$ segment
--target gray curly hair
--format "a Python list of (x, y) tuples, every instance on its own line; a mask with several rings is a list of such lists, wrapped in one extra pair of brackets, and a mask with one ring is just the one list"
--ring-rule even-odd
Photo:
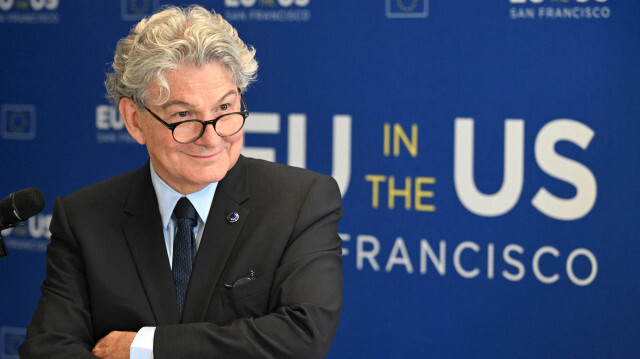
[(203, 66), (212, 62), (224, 65), (230, 69), (237, 87), (243, 91), (256, 79), (258, 66), (255, 56), (255, 48), (246, 45), (239, 37), (236, 30), (220, 15), (199, 6), (191, 6), (186, 8), (166, 7), (149, 18), (143, 19), (130, 31), (129, 35), (118, 42), (112, 65), (113, 72), (107, 74), (105, 85), (109, 97), (117, 106), (122, 98), (131, 98), (140, 105), (145, 105), (149, 99), (148, 86), (155, 82), (160, 88), (160, 95), (155, 101), (162, 103), (168, 99), (170, 90), (164, 74), (183, 65)]

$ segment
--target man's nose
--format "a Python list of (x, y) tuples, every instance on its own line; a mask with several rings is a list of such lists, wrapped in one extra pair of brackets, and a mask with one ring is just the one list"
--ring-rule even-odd
[(196, 142), (203, 144), (216, 145), (221, 138), (214, 129), (214, 124), (207, 124), (201, 137)]

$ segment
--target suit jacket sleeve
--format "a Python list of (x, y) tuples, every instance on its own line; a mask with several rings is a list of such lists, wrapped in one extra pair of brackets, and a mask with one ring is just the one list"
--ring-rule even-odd
[(73, 237), (67, 224), (65, 212), (60, 199), (56, 199), (54, 206), (54, 216), (51, 223), (51, 232), (59, 234), (52, 238), (51, 242), (47, 248), (47, 273), (46, 278), (41, 287), (42, 296), (27, 332), (27, 339), (19, 349), (20, 358), (96, 358), (90, 353), (94, 343), (86, 282), (83, 275), (84, 267), (78, 244)]
[(172, 358), (321, 358), (326, 356), (336, 331), (342, 304), (342, 272), (341, 241), (337, 233), (337, 224), (342, 215), (341, 196), (335, 180), (328, 176), (318, 176), (310, 187), (298, 211), (293, 230), (274, 274), (269, 292), (269, 305), (274, 311), (263, 316), (237, 319), (223, 325), (207, 322), (160, 326), (156, 328), (154, 343), (154, 355), (155, 359)]
[[(140, 192), (149, 193), (142, 203), (153, 203), (154, 199), (147, 165), (141, 169), (80, 190), (65, 197), (56, 199), (50, 228), (52, 240), (47, 247), (47, 264), (46, 275), (41, 287), (42, 294), (27, 332), (26, 339), (19, 349), (20, 358), (95, 358), (91, 352), (97, 341), (113, 330), (126, 331), (136, 331), (145, 325), (156, 324), (143, 290), (122, 231), (122, 221), (130, 215), (123, 213), (123, 201), (132, 197), (129, 190), (134, 187)], [(143, 222), (152, 239), (158, 237), (163, 244), (160, 221), (156, 204), (145, 210), (146, 216), (134, 218), (135, 222)], [(166, 257), (166, 250), (161, 246), (154, 246), (156, 250)], [(146, 223), (145, 218), (154, 218), (158, 222)], [(131, 185), (132, 178), (139, 179), (135, 186)], [(149, 228), (157, 227), (158, 234)]]

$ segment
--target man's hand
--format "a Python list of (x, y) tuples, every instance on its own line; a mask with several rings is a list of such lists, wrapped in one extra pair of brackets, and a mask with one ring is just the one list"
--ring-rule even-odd
[(127, 359), (130, 357), (130, 347), (137, 333), (135, 332), (127, 332), (113, 331), (98, 341), (92, 352), (96, 356), (100, 359), (118, 359), (122, 358)]

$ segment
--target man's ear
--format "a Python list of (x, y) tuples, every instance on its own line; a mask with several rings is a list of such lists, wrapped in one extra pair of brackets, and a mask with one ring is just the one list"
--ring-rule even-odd
[(145, 115), (141, 112), (136, 103), (129, 98), (121, 98), (119, 105), (119, 110), (121, 115), (124, 119), (126, 127), (129, 133), (139, 144), (144, 145), (146, 141), (144, 132), (140, 122)]

